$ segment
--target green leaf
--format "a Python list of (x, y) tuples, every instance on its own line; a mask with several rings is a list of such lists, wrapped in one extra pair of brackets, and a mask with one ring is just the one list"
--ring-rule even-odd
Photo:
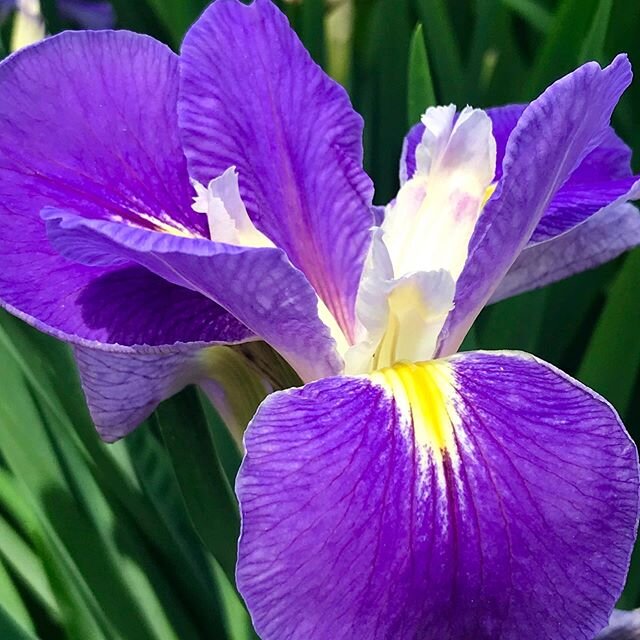
[(640, 313), (640, 250), (636, 250), (627, 257), (610, 290), (606, 304), (599, 318), (578, 372), (577, 378), (606, 397), (623, 416), (627, 413), (631, 405), (636, 377), (640, 371), (640, 331), (638, 331), (638, 320)]
[(479, 98), (481, 86), (489, 83), (492, 67), (495, 63), (495, 52), (489, 51), (490, 37), (496, 26), (496, 18), (500, 4), (500, 0), (484, 0), (476, 4), (476, 15), (471, 44), (466, 80), (467, 94), (466, 103), (476, 104)]
[(5, 602), (0, 601), (0, 637), (3, 640), (37, 640), (36, 636), (22, 626), (19, 621), (12, 616), (7, 610)]
[(461, 105), (465, 103), (468, 97), (465, 82), (465, 76), (459, 44), (452, 25), (450, 17), (447, 11), (447, 3), (442, 0), (415, 0), (420, 18), (425, 32), (425, 37), (428, 51), (438, 53), (432, 57), (437, 95), (443, 103), (453, 102)]
[(180, 487), (187, 511), (195, 528), (202, 540), (221, 566), (231, 584), (235, 584), (236, 547), (240, 529), (237, 503), (220, 464), (198, 394), (194, 387), (188, 387), (173, 398), (162, 403), (155, 414)]
[(586, 62), (591, 60), (595, 60), (602, 63), (605, 61), (604, 47), (613, 5), (613, 0), (600, 0), (596, 12), (594, 13), (590, 29), (582, 45), (578, 59), (578, 63)]
[[(27, 633), (36, 633), (28, 611), (13, 580), (4, 563), (0, 559), (0, 604), (5, 614), (9, 615), (19, 629)], [(4, 537), (0, 531), (0, 540), (2, 540), (0, 547), (4, 546)], [(0, 632), (2, 631), (1, 622), (0, 620)]]
[(583, 34), (589, 32), (595, 12), (600, 0), (562, 0), (559, 4), (550, 30), (544, 42), (537, 55), (528, 85), (527, 94), (524, 98), (530, 99), (536, 96), (552, 82), (561, 76), (573, 70), (576, 66), (583, 43)]
[(300, 26), (300, 35), (304, 45), (315, 61), (321, 66), (325, 67), (325, 35), (324, 26), (325, 4), (324, 0), (305, 0), (300, 7), (301, 11)]
[[(176, 30), (169, 30), (166, 23), (162, 20), (158, 14), (158, 5), (153, 6), (152, 3), (156, 0), (136, 0), (133, 2), (130, 0), (111, 0), (114, 9), (116, 14), (118, 25), (133, 31), (150, 35), (163, 42), (171, 45), (177, 48), (182, 38), (177, 38)], [(168, 15), (162, 15), (166, 19)]]
[(178, 48), (187, 30), (203, 11), (210, 2), (207, 0), (147, 0), (150, 11), (154, 11), (166, 30), (170, 34), (175, 47)]
[(616, 272), (616, 262), (611, 262), (596, 269), (576, 275), (545, 288), (547, 301), (542, 326), (534, 353), (570, 373), (574, 373), (593, 330), (593, 326), (602, 305), (607, 288)]
[(535, 29), (544, 34), (546, 34), (552, 27), (554, 19), (551, 13), (543, 6), (535, 0), (502, 0), (503, 5), (519, 15)]
[(224, 636), (223, 615), (221, 608), (221, 586), (216, 579), (207, 554), (190, 521), (166, 450), (146, 424), (127, 436), (125, 443), (146, 498), (156, 509), (172, 536), (170, 551), (170, 578), (179, 591), (189, 603), (200, 628), (206, 633), (206, 629), (220, 629), (220, 639)]
[(428, 57), (421, 24), (419, 24), (414, 31), (411, 42), (409, 65), (408, 92), (408, 126), (410, 127), (419, 122), (421, 116), (429, 106), (437, 105), (437, 102), (431, 76)]
[(535, 352), (535, 346), (542, 327), (546, 300), (546, 290), (542, 289), (508, 299), (486, 308), (476, 322), (478, 333), (478, 344), (481, 349), (518, 349)]
[(51, 589), (41, 561), (30, 546), (15, 529), (11, 527), (6, 520), (0, 517), (0, 554), (6, 565), (11, 568), (24, 587), (43, 605), (52, 619), (59, 620), (60, 612), (56, 601)]
[(407, 120), (407, 86), (409, 51), (414, 24), (409, 0), (380, 0), (372, 9), (367, 40), (370, 54), (367, 58), (367, 67), (357, 106), (362, 106), (366, 124), (365, 128), (368, 169), (376, 186), (376, 197), (379, 202), (387, 202), (396, 196), (398, 188), (398, 166)]

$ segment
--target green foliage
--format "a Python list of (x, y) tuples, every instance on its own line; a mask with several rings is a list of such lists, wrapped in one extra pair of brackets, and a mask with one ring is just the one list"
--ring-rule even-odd
[[(100, 443), (90, 422), (68, 348), (2, 313), (0, 320), (0, 638), (11, 640), (209, 640), (242, 640), (254, 637), (248, 617), (232, 581), (239, 521), (231, 487), (240, 456), (212, 407), (191, 389), (163, 404), (154, 417), (123, 442), (109, 447)], [(633, 63), (640, 68), (640, 3), (592, 0), (353, 0), (354, 22), (344, 56), (350, 68), (343, 80), (365, 121), (366, 167), (376, 182), (378, 203), (386, 202), (396, 193), (398, 160), (404, 133), (429, 104), (452, 102), (484, 106), (532, 99), (550, 82), (589, 58), (607, 63), (618, 51), (628, 51)], [(606, 395), (623, 417), (634, 438), (640, 441), (640, 253), (636, 251), (623, 259), (539, 291), (494, 305), (482, 312), (464, 347), (526, 349), (552, 362)], [(184, 32), (208, 3), (204, 0), (113, 0), (120, 27), (148, 33), (178, 49)], [(329, 68), (331, 35), (327, 30), (326, 12), (337, 10), (321, 0), (304, 0), (299, 4), (279, 2), (317, 62)], [(616, 112), (616, 126), (640, 159), (640, 129), (634, 125), (640, 109), (640, 83), (635, 83)], [(628, 607), (640, 606), (640, 561), (634, 562), (621, 604)], [(66, 29), (52, 0), (42, 1), (49, 32)], [(0, 27), (0, 57), (11, 47), (11, 19)]]

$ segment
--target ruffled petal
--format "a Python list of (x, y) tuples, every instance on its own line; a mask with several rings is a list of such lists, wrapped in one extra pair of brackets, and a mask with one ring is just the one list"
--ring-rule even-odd
[(526, 247), (509, 270), (492, 296), (490, 302), (496, 302), (533, 289), (539, 288), (600, 265), (615, 258), (640, 244), (640, 214), (633, 204), (623, 204), (612, 207), (607, 207), (570, 231), (552, 240)]
[(294, 265), (302, 270), (348, 336), (353, 332), (355, 294), (370, 240), (372, 185), (362, 168), (362, 119), (353, 111), (346, 92), (314, 63), (284, 17), (270, 0), (255, 0), (249, 7), (236, 0), (219, 0), (209, 7), (188, 33), (182, 47), (179, 116), (184, 146), (192, 176), (204, 185), (231, 166), (237, 166), (242, 196), (254, 224), (286, 253)]
[(623, 585), (636, 532), (638, 508), (638, 467), (636, 449), (609, 403), (549, 365), (523, 353), (466, 353), (447, 360), (414, 365), (404, 364), (361, 378), (335, 377), (269, 396), (259, 409), (245, 436), (247, 454), (236, 485), (243, 516), (237, 580), (262, 640), (337, 640), (353, 638), (408, 640), (523, 640), (591, 640), (605, 625)]
[(107, 442), (113, 442), (127, 435), (153, 412), (159, 403), (178, 392), (188, 384), (196, 382), (203, 375), (202, 350), (192, 347), (167, 353), (143, 354), (116, 353), (76, 346), (74, 352), (78, 366), (83, 389), (92, 419), (101, 438)]
[[(516, 261), (492, 297), (491, 302), (549, 283), (585, 269), (597, 266), (636, 246), (639, 242), (631, 210), (618, 205), (639, 197), (638, 176), (633, 176), (631, 168), (631, 149), (609, 128), (598, 146), (588, 154), (554, 196), (531, 237), (524, 252)], [(508, 141), (527, 105), (515, 104), (488, 109), (487, 113), (491, 119), (497, 148), (496, 183), (502, 176), (502, 166)], [(424, 132), (424, 125), (420, 123), (411, 129), (405, 140), (400, 172), (403, 183), (414, 175), (416, 170), (416, 151)], [(545, 244), (535, 251), (531, 248), (550, 240), (558, 240), (553, 246)], [(589, 221), (591, 217), (597, 218), (578, 230), (579, 225)], [(624, 232), (630, 232), (625, 239)], [(526, 272), (532, 273), (528, 279)]]
[(503, 164), (503, 175), (494, 194), (486, 204), (470, 242), (467, 262), (457, 283), (454, 307), (446, 322), (440, 337), (438, 354), (445, 355), (455, 352), (478, 313), (487, 302), (520, 253), (524, 249), (556, 193), (582, 161), (608, 136), (611, 113), (631, 80), (631, 69), (626, 56), (618, 56), (611, 65), (602, 70), (597, 63), (589, 63), (555, 83), (525, 109), (508, 141)]
[[(64, 259), (50, 246), (40, 212), (46, 206), (59, 206), (90, 219), (124, 220), (147, 227), (206, 235), (206, 218), (190, 209), (192, 192), (178, 134), (176, 108), (178, 88), (178, 58), (168, 48), (148, 37), (124, 32), (68, 32), (14, 54), (0, 65), (0, 214), (2, 221), (0, 228), (0, 302), (5, 308), (42, 330), (69, 341), (90, 346), (106, 343), (111, 348), (136, 345), (166, 345), (176, 342), (224, 340), (242, 331), (240, 323), (210, 300), (136, 271), (131, 282), (127, 264), (87, 267)], [(173, 300), (175, 308), (160, 305), (162, 297)]]
[(285, 357), (305, 381), (337, 372), (342, 366), (328, 329), (319, 319), (317, 297), (303, 274), (294, 268), (280, 249), (239, 247), (200, 239), (155, 232), (114, 222), (89, 219), (55, 209), (45, 209), (42, 214), (46, 221), (49, 239), (59, 252), (68, 259), (88, 265), (114, 265), (135, 262), (171, 283), (198, 293), (219, 304)]

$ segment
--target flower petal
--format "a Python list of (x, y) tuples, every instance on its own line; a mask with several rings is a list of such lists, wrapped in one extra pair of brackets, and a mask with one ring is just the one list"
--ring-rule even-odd
[(286, 253), (294, 265), (303, 271), (348, 336), (353, 330), (355, 295), (370, 239), (372, 184), (362, 169), (362, 119), (353, 111), (346, 92), (314, 63), (283, 16), (270, 0), (256, 0), (248, 7), (236, 0), (219, 0), (209, 7), (187, 34), (182, 48), (179, 118), (191, 175), (203, 184), (233, 165), (237, 167), (243, 200), (255, 225)]
[(55, 209), (45, 209), (42, 214), (46, 222), (50, 241), (66, 258), (88, 265), (98, 265), (136, 262), (168, 281), (196, 292), (218, 303), (285, 357), (305, 381), (340, 371), (341, 363), (328, 329), (318, 317), (317, 297), (302, 273), (293, 267), (281, 250), (274, 248), (251, 248), (228, 245), (204, 239), (177, 236), (113, 222), (86, 218)]
[[(102, 342), (136, 345), (212, 340), (211, 330), (223, 312), (207, 299), (164, 285), (151, 276), (149, 293), (128, 284), (122, 267), (89, 267), (68, 262), (51, 247), (39, 212), (45, 206), (59, 206), (89, 218), (129, 219), (153, 227), (152, 220), (205, 234), (207, 219), (191, 210), (191, 188), (178, 136), (176, 109), (178, 82), (177, 57), (168, 48), (150, 38), (125, 32), (68, 32), (14, 54), (0, 65), (0, 215), (3, 219), (0, 228), (0, 302), (6, 309), (59, 338), (90, 345)], [(156, 291), (184, 303), (195, 324), (177, 322), (183, 314), (153, 305), (160, 315), (156, 318), (146, 317), (137, 329), (132, 319), (145, 314), (143, 309)]]
[(83, 388), (92, 419), (101, 438), (107, 442), (114, 442), (128, 434), (149, 416), (159, 403), (178, 392), (188, 384), (196, 382), (203, 374), (201, 363), (201, 350), (193, 347), (171, 353), (139, 354), (116, 353), (76, 346), (74, 350)]
[(623, 204), (612, 207), (607, 207), (570, 231), (552, 240), (530, 246), (524, 249), (501, 282), (491, 298), (491, 303), (555, 282), (580, 272), (593, 268), (615, 258), (626, 251), (640, 244), (640, 214), (633, 204)]
[(635, 448), (610, 404), (547, 364), (523, 353), (466, 353), (449, 360), (397, 367), (366, 378), (332, 378), (268, 397), (245, 433), (247, 453), (236, 484), (243, 517), (237, 578), (257, 630), (263, 640), (364, 638), (371, 639), (505, 640), (529, 638), (544, 640), (590, 640), (605, 624), (623, 584), (636, 531), (638, 507), (638, 466)]
[[(536, 228), (524, 252), (516, 261), (490, 300), (495, 301), (540, 286), (605, 262), (640, 243), (635, 227), (635, 221), (630, 209), (618, 205), (638, 196), (637, 176), (633, 176), (631, 169), (631, 149), (609, 128), (602, 141), (577, 167), (555, 195)], [(520, 103), (486, 110), (493, 124), (493, 133), (497, 147), (496, 182), (500, 179), (508, 140), (526, 107)], [(401, 175), (404, 182), (416, 173), (416, 151), (424, 131), (424, 125), (420, 123), (412, 128), (406, 138), (401, 165)], [(557, 237), (557, 245), (544, 245), (534, 251), (532, 247)], [(597, 214), (597, 218), (578, 231), (578, 226)], [(626, 230), (632, 233), (625, 237)], [(574, 233), (565, 237), (573, 229)]]
[(528, 242), (555, 194), (579, 164), (608, 134), (611, 114), (620, 96), (631, 80), (631, 68), (625, 56), (618, 56), (608, 68), (601, 69), (597, 63), (589, 63), (555, 83), (525, 109), (509, 139), (503, 165), (503, 175), (494, 194), (488, 201), (471, 238), (467, 262), (457, 283), (455, 305), (441, 333), (438, 354), (445, 355), (455, 352), (478, 313), (487, 302), (506, 273)]

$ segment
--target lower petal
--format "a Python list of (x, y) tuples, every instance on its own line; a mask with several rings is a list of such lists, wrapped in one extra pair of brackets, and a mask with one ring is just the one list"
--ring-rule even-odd
[(107, 442), (113, 442), (127, 435), (153, 412), (159, 403), (175, 394), (188, 384), (196, 381), (201, 375), (200, 359), (202, 350), (193, 347), (166, 353), (135, 354), (110, 352), (84, 347), (75, 347), (74, 352), (78, 366), (83, 389), (92, 419), (101, 438)]
[(623, 584), (636, 531), (638, 504), (638, 471), (636, 451), (613, 409), (600, 397), (555, 369), (525, 354), (507, 353), (469, 353), (443, 361), (397, 367), (369, 378), (332, 378), (270, 396), (262, 405), (245, 435), (247, 454), (236, 485), (243, 519), (237, 580), (262, 640), (348, 638), (425, 640), (590, 639), (605, 625)]

